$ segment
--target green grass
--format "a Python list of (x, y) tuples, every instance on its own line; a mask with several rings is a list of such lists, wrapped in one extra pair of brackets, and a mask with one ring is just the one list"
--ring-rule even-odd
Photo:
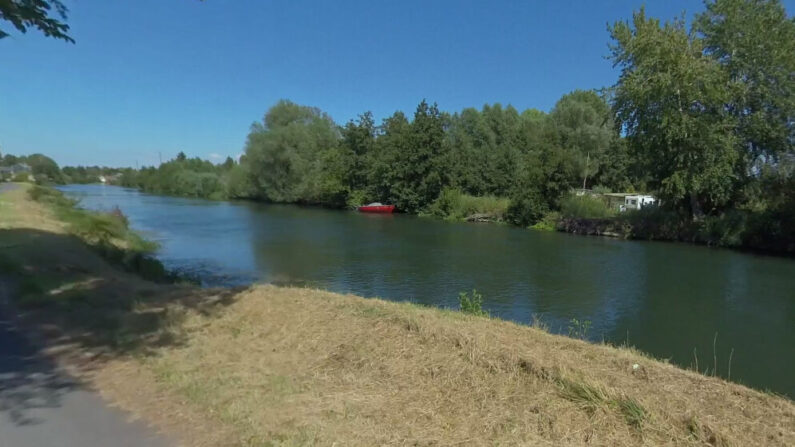
[(68, 198), (61, 192), (50, 187), (34, 186), (27, 191), (31, 199), (45, 205), (53, 211), (57, 219), (66, 224), (69, 232), (80, 238), (105, 258), (129, 271), (134, 272), (148, 280), (159, 282), (182, 282), (197, 283), (196, 279), (168, 271), (159, 260), (150, 256), (158, 247), (157, 243), (148, 240), (129, 228), (128, 220), (118, 208), (110, 212), (98, 212), (85, 210), (78, 207), (78, 201)]
[(587, 195), (578, 196), (576, 195), (570, 195), (561, 200), (561, 215), (567, 218), (590, 219), (603, 219), (613, 217), (617, 215), (617, 210), (610, 208), (603, 199)]
[(505, 214), (510, 204), (510, 200), (506, 198), (502, 198), (494, 196), (486, 196), (478, 197), (465, 194), (458, 190), (451, 188), (447, 188), (441, 193), (439, 197), (428, 209), (427, 214), (448, 220), (461, 220), (474, 219), (500, 222), (504, 221)]

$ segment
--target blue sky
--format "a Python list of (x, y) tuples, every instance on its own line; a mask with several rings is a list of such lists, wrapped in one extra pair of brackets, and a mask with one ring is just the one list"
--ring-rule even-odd
[[(45, 38), (34, 31), (0, 39), (0, 151), (18, 154), (41, 152), (51, 155), (61, 164), (96, 164), (122, 166), (156, 164), (161, 153), (164, 161), (183, 149), (189, 156), (235, 155), (241, 153), (250, 124), (262, 118), (266, 109), (282, 98), (321, 108), (341, 124), (370, 109), (379, 121), (399, 109), (410, 114), (424, 97), (448, 111), (497, 102), (527, 108), (550, 109), (561, 95), (578, 88), (597, 88), (612, 85), (618, 76), (608, 59), (606, 23), (629, 18), (644, 2), (628, 0), (584, 1), (370, 1), (144, 0), (128, 1), (66, 0), (75, 45)], [(701, 1), (648, 1), (647, 13), (663, 18), (702, 10)], [(792, 15), (795, 0), (784, 2)]]

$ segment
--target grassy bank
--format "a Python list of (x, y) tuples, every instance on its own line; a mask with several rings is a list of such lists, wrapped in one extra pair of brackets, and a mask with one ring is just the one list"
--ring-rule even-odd
[[(3, 250), (2, 276), (10, 281), (31, 280), (38, 285), (36, 307), (22, 307), (29, 320), (75, 353), (86, 379), (119, 405), (186, 439), (187, 445), (657, 445), (795, 445), (795, 406), (791, 401), (681, 369), (627, 349), (591, 344), (503, 321), (455, 312), (307, 289), (255, 286), (244, 290), (202, 289), (187, 285), (155, 284), (105, 261), (89, 240), (74, 234), (47, 203), (33, 201), (25, 190), (0, 192), (0, 241)], [(125, 251), (123, 241), (112, 238), (114, 245)]]

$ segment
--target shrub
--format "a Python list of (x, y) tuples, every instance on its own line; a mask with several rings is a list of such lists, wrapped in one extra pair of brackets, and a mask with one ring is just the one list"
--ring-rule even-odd
[(579, 196), (575, 195), (567, 195), (561, 202), (561, 214), (567, 218), (592, 219), (602, 219), (615, 216), (616, 211), (610, 208), (605, 201), (597, 197), (586, 195)]
[(561, 217), (560, 212), (553, 211), (546, 214), (543, 218), (530, 227), (533, 229), (543, 231), (553, 231), (557, 230), (558, 225), (560, 221)]
[(513, 224), (525, 227), (535, 224), (542, 219), (549, 209), (548, 204), (540, 192), (536, 189), (524, 189), (514, 194), (506, 211), (506, 219)]
[(351, 191), (347, 198), (346, 207), (350, 209), (355, 209), (367, 203), (367, 193), (362, 190), (355, 190)]
[(466, 314), (478, 316), (489, 316), (488, 312), (482, 309), (483, 300), (482, 295), (473, 288), (471, 296), (466, 292), (459, 293), (459, 303), (461, 312)]
[(509, 199), (492, 196), (484, 196), (480, 197), (472, 196), (463, 193), (459, 190), (454, 188), (445, 188), (440, 195), (431, 205), (428, 209), (428, 214), (438, 217), (451, 220), (461, 220), (476, 216), (480, 219), (484, 220), (503, 221), (510, 202)]

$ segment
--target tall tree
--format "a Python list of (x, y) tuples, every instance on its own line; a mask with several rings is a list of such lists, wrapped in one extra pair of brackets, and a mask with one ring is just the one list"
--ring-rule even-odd
[(781, 153), (792, 152), (795, 144), (795, 19), (787, 17), (787, 13), (779, 0), (706, 0), (706, 11), (696, 16), (695, 28), (703, 37), (707, 54), (714, 56), (727, 72), (732, 84), (731, 96), (727, 105), (728, 109), (737, 120), (739, 138), (745, 149), (744, 155), (751, 165), (760, 158), (776, 160)]
[(578, 172), (577, 184), (585, 188), (590, 185), (602, 166), (608, 150), (617, 136), (614, 127), (609, 106), (603, 98), (593, 91), (576, 90), (563, 96), (556, 104), (550, 115), (552, 122), (560, 136), (561, 149), (569, 152)]
[(253, 124), (246, 145), (246, 171), (250, 173), (252, 183), (257, 192), (256, 197), (277, 202), (290, 202), (311, 201), (315, 193), (312, 189), (321, 173), (323, 153), (337, 147), (338, 135), (337, 127), (330, 117), (316, 108), (299, 105), (283, 99), (268, 111), (262, 123)]
[(661, 198), (669, 206), (688, 209), (694, 218), (706, 211), (713, 211), (726, 204), (733, 193), (736, 163), (738, 159), (737, 141), (733, 132), (736, 123), (724, 107), (730, 98), (725, 73), (715, 59), (704, 55), (703, 42), (687, 31), (682, 18), (661, 25), (660, 21), (646, 16), (642, 9), (633, 15), (632, 23), (619, 21), (609, 28), (613, 42), (611, 49), (613, 63), (622, 69), (615, 91), (613, 107), (617, 123), (622, 127), (630, 146), (652, 179), (651, 186), (657, 189)]

